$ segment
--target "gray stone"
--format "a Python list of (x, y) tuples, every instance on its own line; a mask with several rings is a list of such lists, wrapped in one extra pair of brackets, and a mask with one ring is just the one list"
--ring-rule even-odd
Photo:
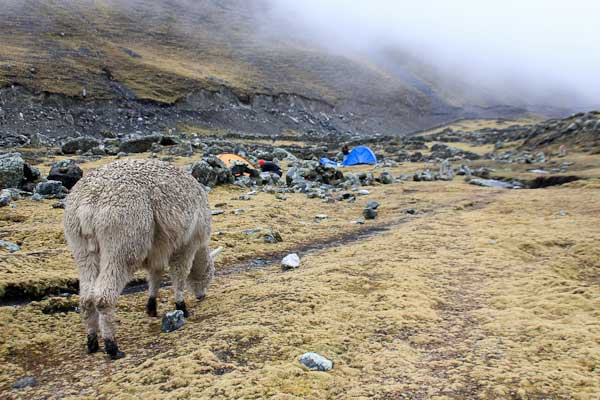
[(54, 196), (58, 195), (62, 193), (62, 182), (58, 181), (48, 180), (50, 181), (42, 182), (38, 183), (35, 188), (35, 192), (43, 196)]
[(291, 253), (293, 254), (289, 254), (281, 260), (282, 269), (286, 270), (295, 269), (299, 268), (300, 264), (300, 257), (295, 253)]
[(176, 311), (171, 311), (165, 314), (162, 320), (162, 324), (161, 328), (162, 332), (168, 333), (179, 329), (184, 326), (185, 320), (183, 311), (179, 310), (174, 310)]
[(9, 205), (11, 201), (11, 197), (10, 196), (0, 195), (0, 207), (4, 207)]
[(267, 243), (271, 243), (271, 244), (283, 242), (283, 239), (280, 233), (276, 231), (270, 230), (270, 232), (264, 235), (264, 241)]
[(61, 147), (62, 152), (65, 154), (75, 154), (78, 152), (86, 152), (90, 150), (95, 147), (99, 146), (101, 143), (100, 141), (92, 137), (85, 136), (66, 141)]
[(234, 184), (235, 179), (229, 168), (219, 159), (215, 157), (204, 157), (203, 159), (193, 164), (188, 168), (193, 177), (205, 186), (213, 187), (218, 185), (229, 184)]
[(364, 219), (360, 218), (362, 219), (358, 219), (350, 222), (352, 223), (350, 224), (355, 224), (362, 225), (366, 223), (365, 219)]
[(331, 370), (333, 367), (333, 362), (330, 360), (317, 353), (309, 352), (304, 354), (300, 357), (299, 362), (311, 370), (325, 372)]
[(358, 195), (361, 196), (369, 195), (370, 193), (369, 191), (365, 189), (362, 189), (358, 191)]
[(32, 201), (34, 201), (38, 202), (43, 200), (43, 196), (39, 193), (34, 193), (31, 198)]
[(328, 215), (324, 214), (319, 214), (315, 216), (315, 219), (320, 220), (324, 220), (329, 218)]
[(486, 187), (497, 188), (511, 189), (516, 188), (514, 184), (501, 181), (489, 179), (473, 179), (469, 182), (474, 185)]
[(25, 163), (20, 153), (9, 153), (0, 155), (0, 188), (16, 188), (20, 186), (25, 177), (24, 172)]
[(447, 181), (451, 181), (454, 177), (454, 172), (452, 167), (449, 161), (445, 160), (441, 163), (439, 171), (439, 179), (442, 180)]
[(28, 376), (30, 377), (25, 377), (20, 379), (14, 383), (13, 382), (12, 388), (15, 389), (22, 389), (28, 387), (32, 387), (37, 385), (37, 381), (34, 377)]
[(368, 220), (372, 220), (376, 218), (378, 214), (377, 210), (376, 210), (372, 208), (365, 208), (363, 211), (363, 216)]
[(380, 178), (379, 179), (382, 184), (390, 184), (394, 182), (394, 179), (392, 175), (389, 171), (385, 171), (380, 174)]
[(53, 164), (48, 175), (47, 179), (53, 181), (60, 181), (65, 188), (70, 189), (82, 178), (83, 174), (82, 169), (78, 166), (74, 160), (62, 160)]
[(366, 208), (368, 208), (376, 210), (380, 206), (379, 202), (378, 202), (374, 200), (371, 200), (366, 203)]
[(9, 241), (1, 240), (0, 241), (0, 247), (2, 247), (6, 249), (8, 251), (12, 253), (15, 252), (20, 251), (20, 246), (15, 243)]
[(224, 212), (223, 210), (212, 210), (211, 213), (212, 216), (217, 216), (225, 213)]
[(120, 152), (131, 153), (141, 153), (149, 151), (152, 148), (153, 144), (159, 144), (164, 136), (160, 135), (149, 135), (147, 136), (134, 136), (130, 138), (125, 140), (120, 144), (119, 148)]
[(426, 170), (415, 174), (412, 179), (416, 182), (429, 181), (433, 181), (435, 180), (435, 176), (433, 174), (430, 170)]

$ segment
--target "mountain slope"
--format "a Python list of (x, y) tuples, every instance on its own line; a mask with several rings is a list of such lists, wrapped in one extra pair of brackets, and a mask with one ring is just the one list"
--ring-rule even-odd
[[(337, 111), (355, 114), (357, 119), (370, 121), (368, 125), (375, 131), (398, 133), (428, 126), (473, 114), (484, 115), (487, 111), (475, 112), (454, 99), (450, 100), (432, 84), (418, 76), (419, 65), (401, 74), (375, 65), (364, 58), (352, 58), (332, 55), (320, 50), (319, 46), (298, 42), (284, 32), (269, 31), (265, 12), (266, 2), (234, 0), (163, 0), (159, 1), (143, 0), (113, 1), (109, 0), (28, 0), (22, 1), (4, 0), (0, 13), (0, 86), (20, 85), (36, 93), (61, 94), (75, 99), (143, 101), (169, 105), (177, 103), (194, 91), (203, 90), (214, 92), (227, 88), (244, 103), (249, 103), (255, 95), (293, 94), (329, 105)], [(503, 114), (519, 113), (523, 110), (504, 109)], [(499, 111), (491, 109), (488, 113), (493, 117)], [(359, 125), (348, 124), (351, 130)]]

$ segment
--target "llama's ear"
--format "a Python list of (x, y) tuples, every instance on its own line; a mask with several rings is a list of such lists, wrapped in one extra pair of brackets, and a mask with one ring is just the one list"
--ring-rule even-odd
[(210, 252), (210, 257), (213, 261), (215, 259), (217, 255), (221, 253), (223, 251), (223, 247), (220, 247)]

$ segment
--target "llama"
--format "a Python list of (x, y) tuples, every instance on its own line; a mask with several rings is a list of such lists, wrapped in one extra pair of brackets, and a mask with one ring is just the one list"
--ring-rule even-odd
[(184, 295), (186, 280), (198, 300), (203, 299), (214, 274), (214, 258), (221, 249), (209, 252), (211, 217), (206, 191), (191, 175), (179, 168), (164, 162), (152, 160), (126, 160), (114, 162), (90, 172), (75, 185), (67, 199), (64, 218), (65, 237), (73, 253), (79, 272), (81, 313), (87, 332), (87, 349), (90, 354), (99, 351), (98, 332), (104, 341), (106, 353), (114, 360), (125, 356), (119, 349), (115, 338), (116, 324), (116, 305), (119, 295), (138, 269), (147, 270), (149, 290), (147, 312), (149, 316), (157, 317), (157, 299), (161, 277), (165, 267), (169, 264), (176, 308), (188, 316)]

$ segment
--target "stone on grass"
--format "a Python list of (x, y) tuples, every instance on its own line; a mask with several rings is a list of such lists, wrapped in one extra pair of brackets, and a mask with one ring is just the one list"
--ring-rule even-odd
[(83, 153), (90, 150), (95, 147), (99, 146), (101, 143), (100, 141), (94, 138), (90, 137), (78, 137), (80, 138), (71, 139), (65, 142), (61, 147), (62, 152), (65, 154), (74, 154), (78, 152), (78, 151)]
[(319, 214), (315, 216), (315, 219), (320, 220), (324, 220), (329, 218), (328, 215), (324, 214)]
[(24, 171), (25, 163), (20, 153), (9, 153), (0, 155), (0, 188), (15, 188), (19, 187), (24, 178)]
[(378, 202), (374, 200), (371, 200), (366, 203), (366, 208), (370, 208), (375, 210), (379, 208), (380, 205), (379, 202)]
[(299, 268), (300, 264), (300, 258), (297, 253), (292, 253), (283, 258), (281, 262), (282, 266), (282, 269), (287, 270)]
[(0, 241), (0, 247), (4, 248), (11, 253), (16, 252), (20, 250), (20, 246), (15, 243), (9, 241), (1, 240)]
[(62, 190), (62, 182), (58, 181), (54, 181), (50, 180), (51, 181), (42, 182), (38, 183), (35, 188), (35, 192), (43, 196), (55, 196), (61, 194)]
[(74, 160), (62, 160), (53, 164), (47, 178), (49, 180), (60, 181), (65, 188), (70, 189), (82, 178), (83, 174), (82, 169), (78, 166)]
[(516, 188), (514, 184), (492, 179), (471, 179), (470, 182), (471, 184), (484, 187), (501, 188), (507, 189), (511, 189)]
[(317, 353), (310, 352), (303, 354), (298, 361), (309, 369), (313, 371), (321, 371), (323, 372), (331, 370), (333, 367), (333, 362), (330, 360)]
[(22, 389), (28, 387), (32, 387), (37, 385), (37, 380), (33, 377), (29, 376), (20, 379), (13, 383), (12, 388), (15, 389)]
[(179, 310), (174, 310), (176, 311), (171, 311), (166, 313), (162, 320), (162, 324), (161, 329), (164, 333), (172, 332), (181, 328), (185, 324), (185, 320), (183, 311)]
[(363, 216), (368, 220), (372, 220), (376, 218), (378, 214), (377, 210), (376, 210), (372, 208), (365, 208), (363, 211)]

